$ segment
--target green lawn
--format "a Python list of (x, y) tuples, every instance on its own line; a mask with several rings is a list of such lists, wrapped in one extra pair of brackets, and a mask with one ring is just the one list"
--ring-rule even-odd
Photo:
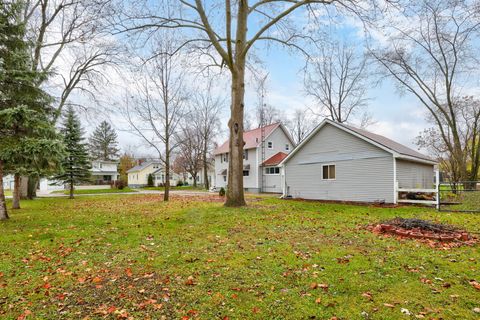
[(12, 190), (4, 190), (5, 197), (6, 196), (12, 196)]
[[(380, 237), (364, 229), (364, 225), (397, 216), (433, 219), (467, 228), (470, 232), (480, 232), (480, 215), (439, 213), (430, 209), (407, 207), (395, 209), (281, 200), (273, 198), (251, 198), (248, 207), (239, 209), (225, 208), (210, 195), (182, 198), (175, 195), (170, 203), (161, 202), (161, 195), (138, 195), (85, 197), (72, 200), (61, 198), (48, 198), (22, 202), (23, 209), (11, 213), (11, 219), (0, 224), (0, 319), (15, 319), (29, 313), (28, 319), (121, 319), (131, 317), (135, 319), (197, 319), (371, 319), (479, 319), (473, 309), (480, 308), (480, 293), (469, 281), (480, 281), (480, 252), (478, 247), (463, 247), (447, 250), (435, 249), (415, 241)], [(402, 313), (402, 308), (408, 310), (411, 316)]]
[[(207, 192), (207, 190), (202, 187), (194, 187), (190, 185), (189, 186), (185, 186), (171, 187), (171, 190), (182, 190), (203, 191)], [(155, 190), (164, 191), (165, 188), (163, 187), (144, 187), (140, 189), (147, 190)]]
[[(111, 188), (99, 189), (78, 189), (74, 190), (74, 194), (80, 194), (78, 195), (85, 194), (92, 194), (113, 193), (117, 193), (134, 192), (138, 192), (134, 189), (132, 189), (128, 187), (123, 188), (125, 189), (115, 189)], [(56, 191), (51, 192), (53, 193), (58, 193), (69, 194), (69, 190), (58, 190)]]

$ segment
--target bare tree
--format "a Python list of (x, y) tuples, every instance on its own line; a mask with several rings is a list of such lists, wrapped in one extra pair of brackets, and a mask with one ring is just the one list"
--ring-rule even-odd
[(193, 119), (189, 117), (181, 131), (179, 139), (180, 141), (177, 156), (182, 159), (178, 163), (182, 166), (182, 171), (190, 174), (193, 180), (193, 186), (197, 187), (198, 174), (202, 167), (203, 139), (201, 132), (197, 126), (193, 125), (193, 121), (198, 121), (198, 119)]
[(174, 39), (165, 36), (157, 38), (155, 49), (162, 53), (145, 63), (141, 71), (145, 76), (138, 80), (137, 90), (132, 97), (127, 97), (123, 112), (132, 132), (143, 139), (149, 146), (155, 150), (164, 167), (165, 177), (165, 184), (164, 201), (169, 201), (171, 161), (173, 153), (179, 144), (178, 134), (180, 122), (185, 113), (187, 105), (187, 98), (185, 90), (185, 73), (179, 55), (173, 53)]
[[(478, 178), (480, 167), (480, 101), (470, 96), (460, 98), (456, 102), (455, 115), (458, 131), (464, 151), (463, 160), (467, 165), (466, 179), (470, 181), (476, 181)], [(427, 150), (436, 158), (440, 160), (440, 165), (446, 172), (451, 173), (452, 182), (459, 182), (459, 168), (457, 167), (458, 159), (455, 159), (450, 151), (448, 146), (443, 139), (439, 128), (437, 128), (435, 120), (430, 114), (426, 119), (435, 126), (425, 129), (417, 138), (417, 145)], [(452, 139), (451, 131), (448, 123), (444, 121), (441, 128), (448, 133), (448, 138)]]
[(221, 93), (215, 92), (214, 82), (211, 78), (207, 83), (206, 87), (197, 89), (193, 97), (193, 105), (190, 112), (191, 125), (195, 127), (201, 138), (200, 141), (202, 147), (201, 154), (201, 161), (203, 169), (204, 179), (204, 185), (207, 190), (210, 188), (210, 183), (208, 179), (208, 171), (212, 163), (211, 157), (214, 147), (214, 139), (220, 130), (220, 116), (225, 104), (225, 99)]
[(309, 109), (305, 108), (303, 109), (296, 109), (293, 114), (293, 115), (286, 124), (295, 143), (297, 145), (312, 131), (317, 124), (318, 120), (318, 117), (312, 113)]
[[(246, 204), (244, 196), (243, 179), (243, 149), (245, 77), (246, 66), (252, 47), (259, 42), (268, 41), (302, 50), (296, 40), (305, 38), (304, 31), (300, 28), (296, 28), (293, 19), (288, 19), (291, 14), (303, 8), (309, 10), (310, 16), (314, 15), (314, 8), (320, 8), (324, 5), (336, 5), (340, 8), (360, 15), (366, 6), (360, 6), (357, 0), (261, 0), (251, 1), (245, 0), (233, 1), (229, 0), (215, 1), (189, 0), (177, 0), (178, 12), (175, 5), (168, 6), (164, 12), (144, 12), (138, 13), (128, 9), (120, 24), (124, 27), (119, 32), (131, 31), (144, 32), (148, 35), (161, 28), (175, 29), (180, 28), (189, 30), (190, 38), (179, 46), (179, 49), (193, 43), (197, 44), (197, 50), (202, 50), (211, 59), (209, 65), (225, 67), (231, 72), (231, 105), (229, 126), (229, 148), (230, 158), (228, 172), (228, 187), (225, 206), (242, 206)], [(152, 7), (146, 2), (145, 8)]]
[(306, 69), (304, 83), (304, 87), (307, 94), (315, 100), (319, 110), (318, 114), (340, 123), (351, 121), (351, 118), (361, 112), (366, 106), (368, 99), (366, 95), (368, 78), (367, 73), (367, 58), (363, 53), (359, 53), (357, 47), (344, 44), (334, 43), (332, 44), (323, 44), (318, 54), (310, 59)]
[[(52, 121), (57, 122), (60, 117), (65, 106), (70, 105), (85, 108), (87, 107), (71, 101), (73, 92), (79, 92), (98, 102), (94, 91), (99, 84), (108, 80), (100, 70), (109, 65), (113, 65), (119, 50), (105, 35), (105, 18), (107, 14), (109, 1), (71, 0), (24, 0), (23, 14), (20, 18), (27, 28), (27, 37), (31, 44), (31, 67), (33, 71), (37, 71), (47, 75), (39, 85), (46, 88), (47, 92), (56, 98), (54, 105), (55, 111)], [(38, 179), (35, 175), (22, 179), (26, 188), (21, 188), (22, 195), (31, 199), (35, 196)], [(19, 202), (20, 192), (16, 192), (15, 197), (15, 202)], [(20, 179), (16, 179), (17, 190), (19, 190)]]
[(412, 4), (404, 10), (406, 23), (391, 27), (387, 35), (389, 46), (381, 49), (372, 50), (372, 54), (386, 73), (398, 83), (401, 89), (413, 94), (428, 112), (430, 120), (434, 126), (435, 138), (441, 139), (440, 150), (444, 150), (448, 155), (452, 177), (456, 182), (467, 178), (468, 136), (467, 131), (473, 130), (466, 127), (463, 123), (466, 119), (475, 118), (475, 114), (461, 115), (468, 110), (462, 107), (461, 92), (472, 83), (472, 71), (479, 65), (474, 56), (478, 49), (478, 34), (480, 23), (480, 15), (477, 5), (471, 1), (423, 0)]
[(114, 63), (115, 57), (119, 52), (115, 44), (106, 38), (105, 19), (109, 11), (109, 1), (69, 0), (31, 0), (25, 2), (23, 20), (27, 27), (27, 36), (32, 44), (31, 51), (32, 69), (50, 75), (45, 80), (51, 94), (57, 97), (56, 105), (55, 122), (59, 118), (72, 93), (77, 90), (94, 97), (92, 91), (104, 76), (99, 70), (106, 66)]

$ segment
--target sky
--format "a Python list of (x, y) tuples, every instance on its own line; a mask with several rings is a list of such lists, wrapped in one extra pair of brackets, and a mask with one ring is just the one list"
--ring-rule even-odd
[[(368, 109), (374, 123), (366, 129), (385, 136), (412, 148), (416, 149), (415, 139), (422, 130), (428, 127), (425, 118), (425, 109), (415, 98), (408, 94), (400, 95), (391, 79), (385, 79), (379, 84), (368, 88)], [(268, 73), (266, 100), (269, 104), (282, 111), (288, 116), (297, 108), (315, 107), (311, 99), (306, 96), (303, 90), (303, 74), (301, 70), (304, 65), (304, 59), (302, 55), (283, 48), (279, 46), (260, 46), (255, 49), (255, 53), (263, 62), (261, 66), (263, 72)], [(87, 134), (93, 131), (94, 127), (103, 120), (110, 121), (118, 132), (120, 145), (123, 150), (133, 152), (137, 155), (155, 155), (154, 150), (148, 150), (142, 140), (125, 130), (126, 125), (120, 114), (105, 112), (101, 113), (95, 112), (84, 116), (84, 124)], [(342, 20), (344, 26), (340, 29), (336, 28), (326, 29), (327, 35), (334, 37), (339, 35), (359, 43), (363, 40), (358, 21), (350, 20)], [(112, 71), (110, 87), (105, 87), (101, 92), (103, 100), (107, 102), (116, 101), (117, 106), (122, 103), (119, 95), (122, 90), (121, 78)], [(254, 85), (247, 80), (246, 99), (247, 112), (253, 112), (257, 97), (254, 89)], [(217, 142), (222, 143), (226, 136), (229, 106), (225, 105), (224, 111), (221, 115), (223, 133), (216, 138)], [(229, 86), (225, 79), (219, 78), (220, 83), (218, 87), (222, 90), (228, 92)], [(110, 104), (109, 109), (115, 111), (115, 104)], [(302, 19), (301, 15), (292, 17), (296, 19)]]

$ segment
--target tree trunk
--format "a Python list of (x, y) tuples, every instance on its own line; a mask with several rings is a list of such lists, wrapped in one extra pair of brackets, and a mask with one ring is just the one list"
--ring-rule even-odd
[(20, 174), (16, 173), (15, 172), (14, 179), (14, 187), (13, 194), (12, 209), (20, 209), (20, 190), (21, 178)]
[(24, 176), (22, 176), (20, 182), (20, 187), (19, 191), (20, 195), (20, 199), (28, 199), (28, 177)]
[(197, 179), (198, 173), (194, 173), (196, 174), (193, 176), (192, 175), (193, 181), (193, 187), (196, 188), (197, 186)]
[(210, 186), (208, 178), (208, 172), (207, 153), (207, 143), (208, 143), (207, 139), (204, 139), (203, 156), (202, 154), (203, 160), (204, 179), (204, 185), (206, 190), (210, 190)]
[(164, 201), (169, 201), (170, 183), (170, 154), (171, 153), (167, 152), (165, 158), (165, 178), (166, 178), (165, 182)]
[(27, 194), (27, 198), (31, 200), (33, 200), (36, 196), (36, 192), (38, 185), (39, 180), (37, 176), (30, 176), (28, 177)]
[(74, 183), (72, 182), (70, 182), (69, 191), (69, 197), (70, 199), (74, 199)]
[(228, 181), (225, 206), (232, 207), (237, 207), (246, 205), (244, 196), (243, 179), (243, 148), (245, 143), (243, 139), (244, 95), (244, 68), (238, 67), (239, 69), (236, 75), (233, 75), (232, 80), (232, 96), (231, 117), (229, 121), (229, 132), (230, 130), (229, 149), (231, 150), (228, 173)]
[(3, 182), (3, 162), (4, 161), (0, 160), (0, 220), (7, 220), (9, 217), (7, 211), (5, 196)]
[(230, 207), (238, 207), (246, 205), (244, 194), (243, 181), (243, 148), (245, 143), (243, 139), (244, 113), (245, 77), (246, 53), (247, 20), (249, 8), (248, 1), (238, 1), (237, 26), (236, 30), (235, 53), (234, 62), (231, 68), (232, 77), (231, 100), (231, 117), (229, 121), (229, 142), (230, 158), (228, 172), (228, 181), (225, 206)]

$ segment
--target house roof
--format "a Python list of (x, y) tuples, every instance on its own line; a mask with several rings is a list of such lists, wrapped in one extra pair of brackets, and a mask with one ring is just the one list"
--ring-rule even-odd
[[(249, 149), (258, 147), (261, 143), (262, 137), (262, 131), (260, 127), (256, 129), (251, 130), (243, 132), (243, 138), (245, 142), (244, 149)], [(214, 151), (215, 155), (229, 152), (229, 140), (227, 140)], [(274, 123), (264, 127), (265, 131), (265, 137), (268, 137), (277, 127), (281, 126), (281, 123)]]
[(293, 151), (282, 161), (282, 164), (286, 162), (312, 138), (325, 124), (330, 124), (344, 131), (354, 135), (384, 150), (393, 154), (397, 158), (403, 158), (403, 159), (431, 164), (437, 164), (436, 161), (421, 153), (383, 136), (361, 129), (349, 125), (343, 124), (325, 118)]
[(264, 161), (262, 165), (265, 166), (274, 166), (279, 164), (289, 155), (287, 154), (282, 152), (278, 152), (271, 157)]
[(147, 167), (151, 164), (160, 164), (160, 161), (148, 160), (150, 161), (146, 161), (141, 164), (134, 167), (128, 170), (127, 173), (135, 172), (140, 171)]

